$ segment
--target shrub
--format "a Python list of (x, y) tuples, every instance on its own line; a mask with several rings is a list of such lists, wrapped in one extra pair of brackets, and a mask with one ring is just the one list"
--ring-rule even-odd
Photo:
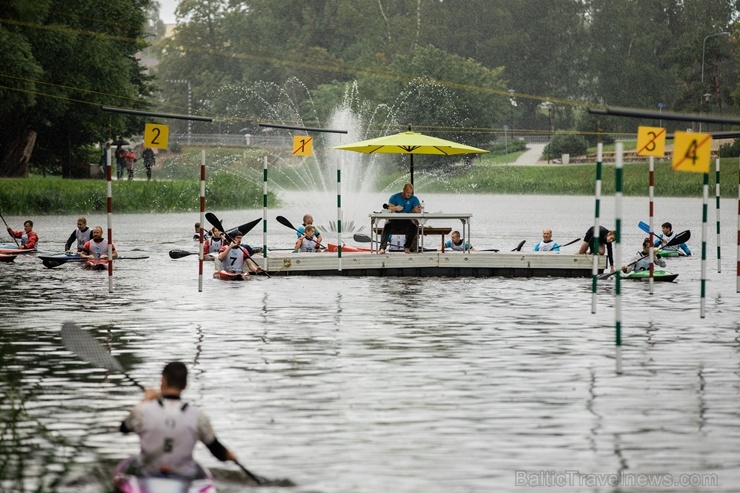
[(492, 155), (503, 155), (509, 153), (524, 151), (526, 148), (526, 142), (521, 139), (509, 139), (507, 143), (501, 142), (497, 142), (496, 144), (489, 146), (487, 150), (489, 150)]
[(724, 144), (720, 146), (719, 153), (719, 158), (736, 157), (740, 157), (740, 139), (735, 139), (732, 144)]
[(572, 134), (558, 133), (553, 136), (551, 141), (545, 148), (543, 154), (548, 154), (548, 147), (550, 157), (557, 157), (563, 154), (567, 154), (574, 156), (583, 155), (587, 153), (588, 145), (587, 139), (580, 135)]

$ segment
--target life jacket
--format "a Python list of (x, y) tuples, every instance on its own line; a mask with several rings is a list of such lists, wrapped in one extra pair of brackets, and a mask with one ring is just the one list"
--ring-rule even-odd
[(185, 476), (193, 476), (196, 467), (192, 454), (198, 439), (198, 413), (195, 407), (182, 402), (178, 399), (168, 399), (160, 398), (156, 400), (147, 401), (141, 404), (142, 422), (142, 428), (139, 433), (141, 450), (139, 461), (146, 472), (153, 473), (164, 471)]

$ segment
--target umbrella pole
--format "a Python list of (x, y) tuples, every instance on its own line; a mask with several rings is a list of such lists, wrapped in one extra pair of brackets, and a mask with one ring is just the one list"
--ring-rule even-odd
[(413, 158), (413, 154), (410, 154), (410, 182), (413, 187), (414, 184), (414, 173)]

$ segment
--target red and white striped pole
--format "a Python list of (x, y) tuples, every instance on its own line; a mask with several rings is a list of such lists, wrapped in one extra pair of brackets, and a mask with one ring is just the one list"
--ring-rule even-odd
[(205, 207), (205, 182), (206, 178), (205, 157), (205, 150), (202, 150), (200, 173), (200, 225), (201, 225), (199, 233), (199, 260), (198, 291), (202, 292), (203, 283), (204, 245), (204, 241)]
[(107, 157), (107, 174), (106, 178), (107, 182), (107, 223), (108, 245), (108, 281), (109, 293), (113, 293), (113, 256), (112, 249), (113, 245), (112, 228), (112, 195), (111, 156), (111, 148), (108, 148)]
[(650, 241), (649, 254), (649, 292), (652, 296), (654, 292), (654, 264), (655, 256), (653, 243), (654, 245), (654, 157), (650, 155), (649, 160), (649, 227), (650, 231), (649, 236)]

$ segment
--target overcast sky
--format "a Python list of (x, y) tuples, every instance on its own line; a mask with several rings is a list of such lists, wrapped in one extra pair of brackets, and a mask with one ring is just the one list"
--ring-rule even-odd
[(175, 14), (175, 10), (180, 0), (158, 0), (160, 5), (160, 17), (164, 23), (169, 24), (174, 24), (176, 21)]

